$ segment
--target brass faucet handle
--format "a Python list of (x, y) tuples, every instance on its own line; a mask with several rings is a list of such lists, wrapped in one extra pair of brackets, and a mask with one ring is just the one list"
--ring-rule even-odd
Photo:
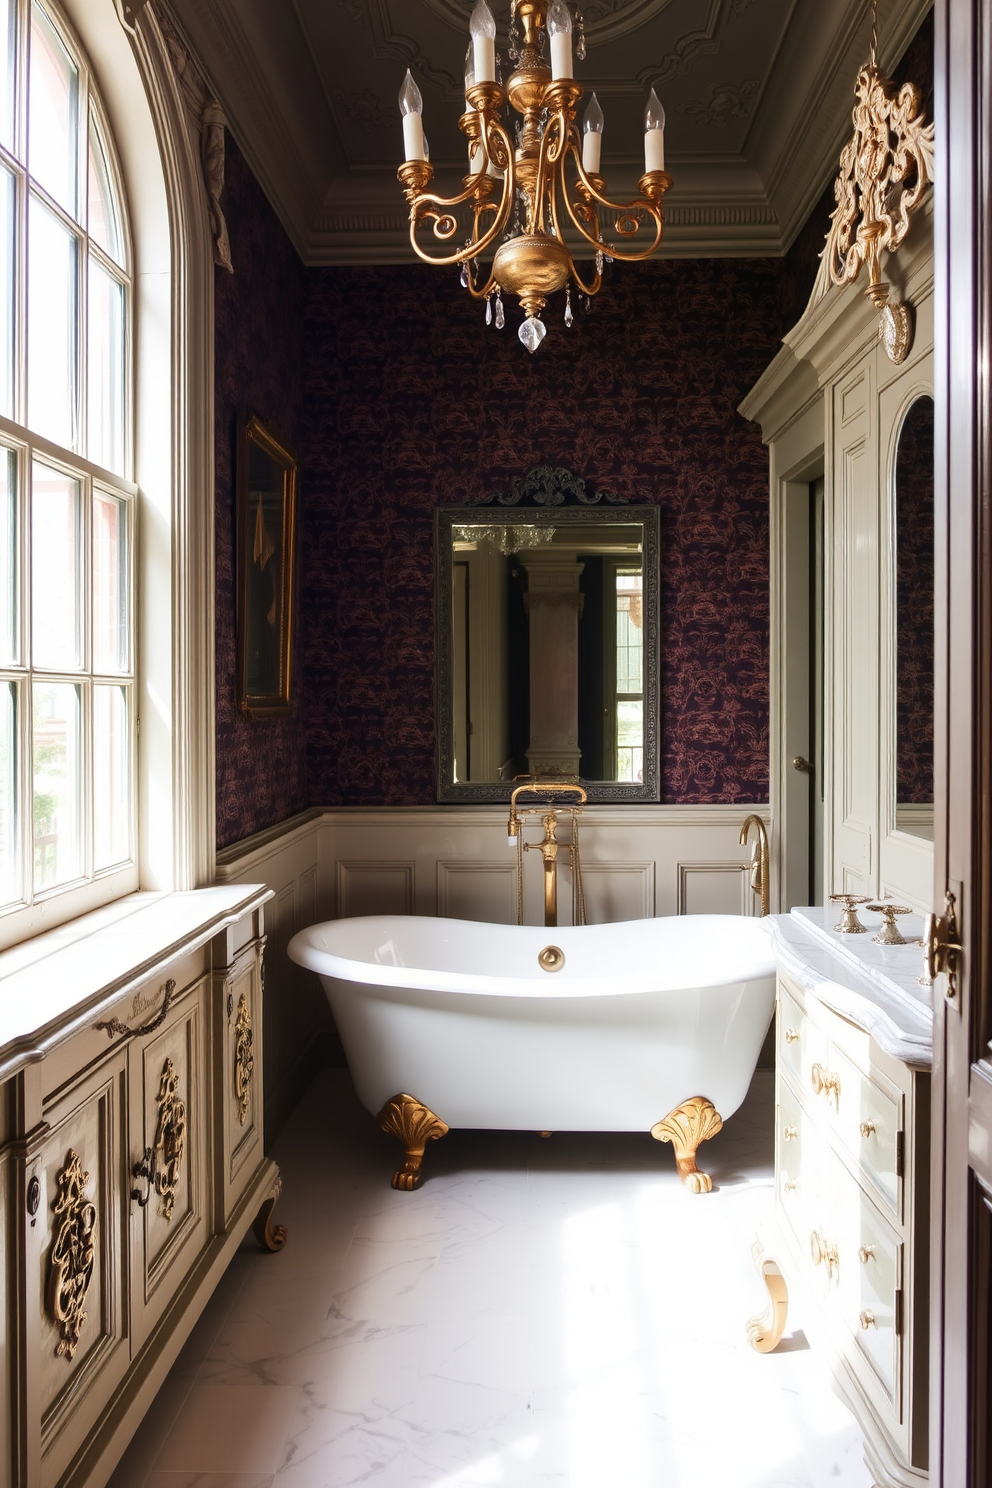
[(867, 929), (860, 921), (857, 914), (857, 906), (868, 902), (870, 896), (866, 895), (840, 894), (833, 894), (829, 896), (830, 902), (844, 906), (840, 921), (833, 927), (835, 932), (845, 934), (855, 934), (866, 933)]
[(908, 944), (896, 925), (896, 917), (911, 913), (911, 909), (905, 906), (882, 903), (870, 903), (865, 907), (871, 912), (880, 914), (883, 918), (883, 924), (878, 934), (873, 937), (873, 943), (892, 946)]

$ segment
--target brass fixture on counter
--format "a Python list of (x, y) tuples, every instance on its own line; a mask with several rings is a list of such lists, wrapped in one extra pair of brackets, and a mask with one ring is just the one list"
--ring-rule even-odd
[(868, 903), (870, 896), (866, 895), (840, 894), (831, 894), (829, 898), (831, 903), (837, 903), (843, 906), (843, 910), (840, 921), (833, 927), (836, 933), (847, 934), (856, 934), (867, 933), (867, 929), (858, 918), (856, 906)]
[(896, 946), (914, 943), (905, 939), (896, 924), (896, 917), (911, 913), (909, 907), (884, 903), (868, 903), (865, 908), (870, 912), (880, 914), (883, 918), (883, 924), (878, 933), (873, 938), (873, 943), (888, 946)]
[(747, 846), (751, 827), (755, 828), (757, 839), (757, 854), (753, 854), (750, 869), (750, 883), (754, 892), (760, 895), (762, 917), (769, 915), (770, 909), (770, 865), (769, 842), (766, 826), (760, 816), (753, 813), (748, 815), (741, 827), (739, 841), (741, 846)]
[[(559, 851), (563, 849), (569, 854), (573, 883), (573, 924), (585, 924), (585, 909), (579, 857), (578, 830), (578, 817), (587, 799), (586, 791), (577, 783), (535, 780), (520, 784), (512, 791), (508, 824), (508, 843), (517, 848), (517, 924), (523, 924), (523, 853), (529, 849), (541, 852), (544, 869), (545, 927), (557, 927), (557, 876)], [(540, 815), (544, 828), (544, 837), (540, 843), (523, 843), (524, 818), (529, 815)], [(560, 844), (556, 835), (560, 809), (571, 817), (571, 841)], [(546, 798), (571, 794), (578, 801), (561, 808), (553, 808)], [(518, 798), (528, 794), (541, 798), (541, 804), (518, 807)]]

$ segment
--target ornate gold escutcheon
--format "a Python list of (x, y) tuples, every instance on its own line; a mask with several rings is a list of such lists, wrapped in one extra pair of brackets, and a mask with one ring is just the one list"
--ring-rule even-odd
[(381, 1130), (398, 1138), (405, 1148), (406, 1160), (403, 1167), (392, 1176), (392, 1187), (402, 1190), (413, 1190), (421, 1181), (421, 1168), (427, 1140), (437, 1140), (448, 1133), (449, 1127), (428, 1108), (409, 1094), (399, 1094), (388, 1101), (380, 1112), (377, 1119)]
[(56, 1219), (50, 1252), (46, 1302), (49, 1313), (61, 1336), (55, 1352), (71, 1361), (74, 1357), (87, 1316), (84, 1305), (92, 1279), (95, 1261), (94, 1233), (97, 1221), (97, 1209), (84, 1191), (91, 1175), (83, 1171), (78, 1154), (69, 1149), (64, 1167), (56, 1175), (58, 1194), (52, 1206)]
[(235, 1095), (239, 1105), (239, 1122), (243, 1126), (247, 1121), (254, 1065), (252, 1020), (247, 998), (243, 993), (240, 998), (235, 1025), (234, 1080)]
[(678, 1173), (684, 1185), (695, 1194), (711, 1192), (712, 1181), (709, 1175), (698, 1170), (695, 1159), (698, 1146), (722, 1130), (722, 1119), (711, 1102), (706, 1097), (694, 1096), (681, 1104), (651, 1128), (651, 1136), (662, 1142), (672, 1142), (675, 1152)]
[(170, 1223), (173, 1217), (187, 1135), (187, 1116), (185, 1103), (178, 1096), (179, 1076), (171, 1060), (167, 1058), (162, 1072), (157, 1100), (159, 1112), (154, 1145), (154, 1188), (160, 1199), (159, 1214)]

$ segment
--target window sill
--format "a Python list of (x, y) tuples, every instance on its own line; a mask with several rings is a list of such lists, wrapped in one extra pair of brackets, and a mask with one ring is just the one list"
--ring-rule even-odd
[(170, 893), (138, 892), (0, 953), (0, 1080), (8, 1079), (28, 1064), (43, 1059), (51, 1050), (138, 985), (155, 975), (180, 953), (194, 950), (273, 896), (265, 886), (244, 884)]

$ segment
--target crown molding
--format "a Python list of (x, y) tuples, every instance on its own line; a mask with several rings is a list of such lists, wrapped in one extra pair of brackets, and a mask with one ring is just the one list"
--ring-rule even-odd
[[(332, 38), (348, 42), (353, 29), (356, 56), (387, 58), (415, 66), (448, 105), (461, 99), (461, 80), (421, 55), (421, 43), (396, 25), (392, 0), (357, 0), (353, 17), (340, 0), (336, 10), (315, 11), (301, 0), (277, 8), (262, 0), (159, 0), (170, 5), (227, 116), (231, 131), (306, 265), (412, 263), (405, 206), (391, 166), (350, 164), (334, 114), (342, 102), (330, 95), (318, 61)], [(765, 256), (785, 253), (836, 172), (840, 150), (850, 133), (854, 80), (867, 46), (865, 0), (790, 0), (780, 43), (752, 108), (740, 152), (705, 149), (720, 131), (699, 131), (699, 148), (670, 154), (675, 186), (666, 201), (666, 233), (660, 256)], [(678, 39), (665, 35), (653, 62), (627, 74), (596, 85), (603, 97), (636, 95), (649, 83), (693, 69), (704, 97), (716, 73), (706, 57), (719, 49), (725, 22), (739, 21), (757, 0), (706, 0), (693, 29)], [(892, 68), (929, 9), (932, 0), (880, 0), (880, 63)], [(675, 0), (634, 0), (621, 12), (593, 13), (588, 30), (598, 43), (630, 36), (649, 19), (656, 35), (664, 36), (663, 14)], [(420, 0), (419, 17), (430, 17), (435, 42), (451, 25), (463, 29), (469, 0)], [(608, 161), (613, 199), (635, 196), (638, 162), (621, 157)], [(439, 190), (459, 176), (455, 130), (438, 162)], [(341, 33), (340, 16), (353, 22)]]

